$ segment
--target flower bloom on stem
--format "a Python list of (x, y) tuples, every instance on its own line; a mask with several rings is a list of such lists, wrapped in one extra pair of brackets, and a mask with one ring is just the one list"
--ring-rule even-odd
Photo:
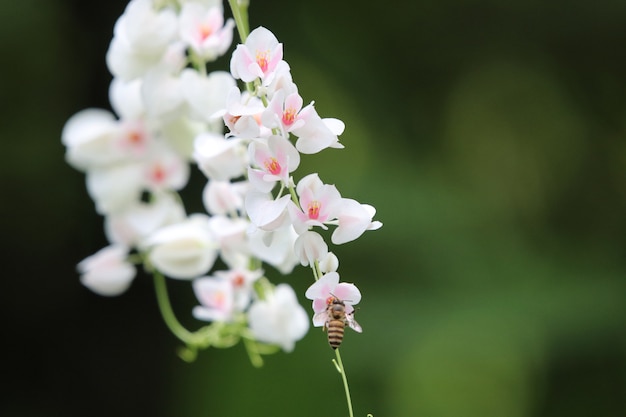
[(329, 272), (323, 276), (308, 288), (305, 294), (306, 298), (313, 300), (312, 305), (315, 314), (313, 321), (313, 326), (318, 327), (325, 325), (327, 319), (326, 310), (329, 304), (329, 300), (336, 298), (344, 302), (345, 306), (345, 314), (351, 314), (354, 310), (353, 305), (358, 304), (361, 299), (361, 294), (357, 287), (351, 283), (339, 282), (339, 274), (336, 272)]
[[(221, 0), (187, 1), (131, 0), (117, 21), (105, 60), (113, 78), (108, 91), (112, 110), (84, 109), (68, 119), (61, 134), (68, 164), (85, 173), (87, 190), (104, 220), (105, 233), (111, 245), (78, 263), (82, 283), (96, 293), (109, 296), (121, 294), (129, 287), (137, 272), (129, 260), (142, 261), (145, 271), (153, 272), (159, 305), (164, 321), (186, 345), (188, 359), (200, 348), (231, 346), (242, 338), (254, 365), (259, 364), (259, 356), (275, 349), (259, 346), (266, 342), (290, 352), (311, 326), (290, 285), (273, 285), (265, 275), (264, 266), (269, 265), (282, 274), (289, 275), (297, 265), (310, 266), (317, 281), (305, 293), (313, 302), (314, 326), (324, 325), (329, 301), (336, 297), (344, 302), (349, 315), (362, 296), (354, 284), (339, 283), (338, 260), (316, 228), (332, 229), (331, 243), (343, 244), (380, 227), (373, 207), (342, 196), (335, 185), (324, 184), (316, 173), (297, 174), (303, 154), (314, 154), (329, 148), (343, 148), (338, 139), (345, 127), (340, 119), (320, 117), (312, 100), (306, 104), (294, 82), (289, 64), (283, 60), (283, 46), (272, 32), (262, 26), (250, 31), (245, 42), (236, 46), (229, 62), (229, 71), (209, 70), (209, 65), (230, 48), (235, 22), (225, 18)], [(211, 323), (195, 332), (182, 331), (168, 300), (164, 277), (189, 281), (199, 302), (192, 310), (193, 317)], [(181, 193), (191, 177), (191, 168), (197, 168), (208, 180), (201, 195), (206, 213), (187, 214)], [(247, 23), (247, 5), (233, 11), (233, 17)], [(241, 2), (231, 2), (231, 7), (240, 7)], [(221, 270), (213, 271), (218, 259)], [(242, 37), (248, 28), (240, 27)]]
[(305, 231), (298, 237), (294, 245), (295, 252), (300, 261), (303, 266), (313, 265), (317, 261), (325, 259), (328, 255), (328, 247), (321, 236), (317, 233), (312, 231)]
[(298, 168), (300, 161), (300, 155), (292, 144), (286, 139), (281, 136), (272, 135), (265, 141), (252, 141), (249, 146), (249, 159), (257, 168), (248, 167), (248, 177), (253, 187), (262, 192), (270, 192), (276, 183), (280, 182), (285, 186), (289, 186), (289, 174)]
[(273, 75), (278, 63), (282, 61), (283, 53), (283, 45), (277, 39), (273, 33), (263, 27), (259, 27), (251, 32), (247, 38), (245, 43), (238, 45), (233, 53), (230, 65), (231, 74), (237, 79), (240, 79), (245, 82), (251, 82), (259, 78), (266, 84), (272, 81)]
[(209, 217), (202, 214), (195, 214), (181, 222), (166, 226), (156, 231), (143, 242), (144, 249), (148, 251), (148, 260), (160, 271), (171, 278), (182, 279), (191, 279), (207, 273), (212, 267), (217, 257), (217, 245), (211, 231)]
[(212, 61), (224, 54), (231, 44), (233, 35), (234, 21), (230, 18), (224, 25), (224, 20), (223, 11), (221, 5), (208, 8), (199, 3), (189, 2), (185, 2), (182, 7), (179, 18), (179, 30), (181, 39), (186, 42), (199, 57), (207, 61)]
[(136, 273), (135, 267), (126, 260), (128, 249), (121, 245), (110, 245), (100, 250), (96, 253), (86, 258), (78, 264), (77, 268), (81, 276), (81, 283), (96, 293), (105, 296), (116, 296), (126, 291), (129, 287), (135, 277)]
[(249, 327), (257, 340), (278, 345), (287, 352), (291, 352), (294, 348), (296, 341), (301, 339), (308, 332), (309, 324), (306, 312), (300, 305), (292, 288), (286, 284), (278, 284), (272, 293), (266, 294), (266, 299), (255, 301), (249, 309)]
[(151, 0), (131, 0), (114, 27), (114, 35), (106, 55), (107, 65), (114, 76), (129, 80), (142, 76), (149, 70), (158, 64), (164, 56), (168, 47), (176, 37), (177, 33), (178, 21), (176, 14), (172, 9), (166, 8), (156, 11)]
[(326, 223), (336, 219), (338, 206), (341, 202), (341, 195), (334, 185), (323, 184), (317, 174), (310, 174), (300, 180), (295, 190), (299, 196), (299, 208), (295, 203), (291, 202), (289, 210), (296, 231), (301, 232), (313, 226), (318, 226), (327, 229)]

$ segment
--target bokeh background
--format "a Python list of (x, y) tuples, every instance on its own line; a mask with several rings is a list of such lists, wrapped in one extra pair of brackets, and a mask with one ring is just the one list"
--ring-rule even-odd
[[(357, 314), (365, 333), (348, 333), (342, 349), (357, 416), (393, 417), (614, 417), (626, 415), (626, 7), (625, 1), (431, 0), (389, 2), (251, 0), (250, 26), (266, 25), (284, 44), (286, 58), (305, 101), (315, 100), (320, 115), (344, 120), (347, 127), (341, 138), (346, 147), (306, 158), (296, 175), (317, 170), (325, 182), (337, 184), (342, 194), (376, 206), (383, 228), (336, 249), (343, 279), (356, 282), (365, 296)], [(333, 354), (319, 328), (311, 331), (293, 353), (270, 356), (261, 370), (251, 367), (243, 348), (204, 351), (193, 365), (182, 362), (175, 354), (178, 343), (160, 320), (150, 279), (140, 275), (126, 295), (111, 299), (96, 296), (79, 284), (74, 265), (106, 244), (100, 219), (85, 190), (84, 176), (66, 165), (59, 134), (67, 118), (86, 107), (108, 108), (109, 75), (104, 59), (115, 21), (125, 8), (125, 0), (90, 2), (75, 0), (5, 0), (0, 3), (1, 90), (1, 216), (3, 280), (0, 303), (2, 338), (0, 416), (132, 417), (347, 416), (342, 384), (331, 362)], [(169, 283), (180, 320), (193, 327), (190, 311), (195, 302), (187, 284)], [(272, 276), (274, 281), (288, 280), (302, 296), (311, 274), (301, 267), (293, 277)], [(199, 191), (205, 181), (196, 172), (186, 192), (191, 208), (200, 207)], [(226, 58), (215, 65), (228, 68)]]

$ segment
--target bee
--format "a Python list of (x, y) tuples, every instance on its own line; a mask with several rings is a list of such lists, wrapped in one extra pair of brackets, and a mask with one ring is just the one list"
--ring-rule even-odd
[(360, 333), (362, 332), (362, 328), (356, 321), (354, 318), (354, 310), (346, 314), (346, 306), (344, 301), (334, 296), (330, 296), (327, 301), (327, 307), (325, 311), (317, 314), (320, 319), (324, 316), (325, 320), (323, 330), (327, 332), (328, 340), (329, 344), (333, 349), (337, 349), (341, 344), (343, 340), (345, 327), (347, 326)]

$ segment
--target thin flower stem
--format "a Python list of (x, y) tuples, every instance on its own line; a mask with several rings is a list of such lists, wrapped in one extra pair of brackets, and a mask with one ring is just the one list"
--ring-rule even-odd
[(291, 185), (288, 186), (291, 197), (291, 199), (298, 208), (301, 208), (297, 194), (295, 188)]
[(311, 266), (313, 273), (315, 281), (319, 280), (321, 278), (322, 274), (319, 264), (319, 262), (320, 261), (316, 260), (315, 261)]
[(248, 7), (248, 0), (229, 0), (229, 5), (233, 15), (240, 38), (242, 43), (246, 43), (245, 42), (249, 33), (248, 20), (248, 15), (247, 11)]
[(183, 327), (176, 317), (173, 311), (169, 298), (165, 277), (160, 273), (155, 270), (153, 273), (154, 283), (158, 306), (164, 321), (172, 333), (183, 342), (189, 345), (196, 345), (198, 341), (194, 334)]
[(354, 417), (351, 398), (346, 373), (342, 362), (340, 353), (339, 349), (335, 349), (336, 357), (335, 365), (341, 375), (345, 391), (348, 408), (349, 413), (349, 417)]

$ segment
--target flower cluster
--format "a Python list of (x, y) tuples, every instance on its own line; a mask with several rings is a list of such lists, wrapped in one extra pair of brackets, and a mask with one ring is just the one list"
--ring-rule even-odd
[[(338, 261), (318, 231), (333, 227), (331, 242), (336, 245), (355, 240), (367, 230), (380, 228), (373, 207), (342, 196), (335, 185), (325, 184), (317, 173), (307, 173), (296, 182), (293, 176), (303, 155), (316, 153), (329, 148), (343, 148), (338, 139), (345, 127), (339, 119), (320, 117), (312, 103), (305, 105), (292, 78), (289, 65), (283, 58), (283, 46), (269, 30), (260, 26), (247, 35), (246, 28), (238, 27), (243, 43), (233, 48), (229, 71), (208, 71), (208, 66), (231, 49), (235, 21), (225, 18), (221, 0), (183, 0), (164, 2), (153, 0), (132, 0), (114, 26), (114, 34), (105, 60), (113, 76), (109, 92), (113, 112), (101, 109), (83, 109), (68, 120), (61, 135), (68, 163), (85, 173), (88, 192), (105, 221), (105, 233), (111, 244), (78, 264), (82, 283), (99, 295), (117, 296), (128, 289), (136, 275), (135, 263), (140, 263), (155, 276), (190, 281), (199, 304), (192, 311), (194, 318), (212, 323), (194, 333), (177, 332), (190, 348), (229, 345), (225, 340), (244, 338), (248, 343), (274, 345), (290, 352), (309, 329), (309, 319), (289, 284), (272, 285), (264, 273), (264, 263), (287, 275), (299, 264), (311, 267), (316, 281), (305, 296), (313, 300), (315, 326), (323, 326), (327, 296), (345, 298), (348, 314), (362, 296), (354, 284), (339, 283)], [(194, 166), (208, 178), (202, 197), (206, 212), (188, 214), (178, 192), (185, 187)]]

